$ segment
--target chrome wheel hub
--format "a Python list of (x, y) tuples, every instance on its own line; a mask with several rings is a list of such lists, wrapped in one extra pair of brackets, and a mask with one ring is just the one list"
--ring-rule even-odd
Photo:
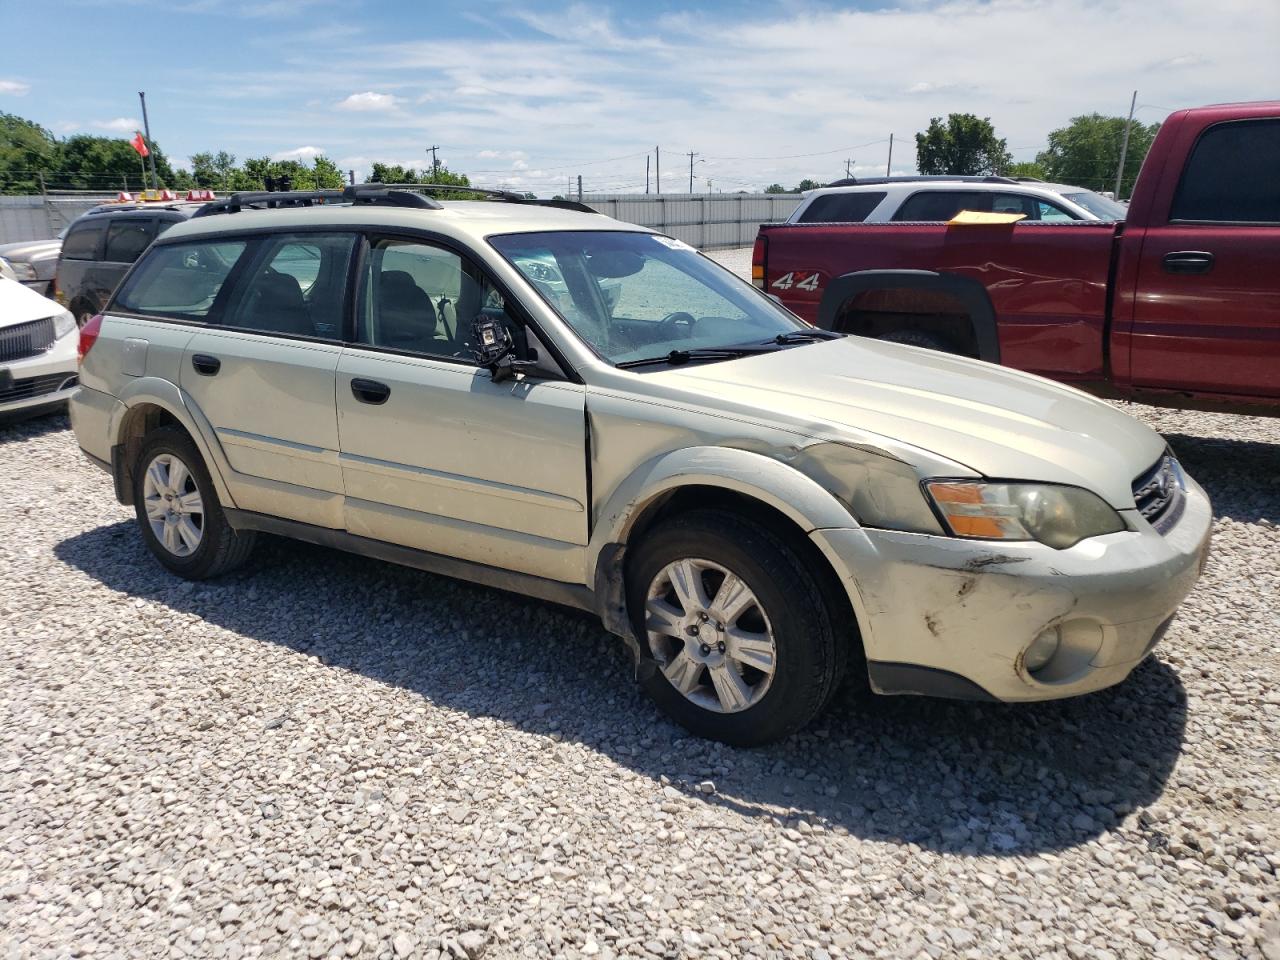
[(190, 556), (200, 545), (203, 534), (203, 504), (195, 479), (188, 467), (178, 457), (168, 453), (162, 453), (153, 458), (148, 465), (144, 476), (143, 495), (146, 516), (155, 537), (167, 551), (178, 557)]
[(645, 609), (645, 625), (650, 650), (671, 685), (691, 702), (713, 712), (734, 714), (758, 703), (770, 687), (776, 668), (776, 645), (771, 625), (756, 596), (738, 576), (720, 564), (701, 559), (682, 559), (669, 564), (655, 576), (648, 590)]

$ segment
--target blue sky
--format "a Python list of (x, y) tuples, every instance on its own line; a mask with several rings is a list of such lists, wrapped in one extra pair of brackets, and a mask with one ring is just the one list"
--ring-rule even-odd
[[(807, 2), (573, 3), (449, 4), (332, 0), (89, 0), (24, 4), (6, 0), (0, 20), (19, 27), (0, 40), (0, 109), (34, 119), (60, 135), (79, 132), (131, 134), (140, 116), (136, 91), (146, 89), (153, 136), (180, 166), (193, 151), (226, 149), (239, 156), (311, 157), (320, 152), (361, 173), (375, 160), (424, 165), (433, 143), (449, 166), (485, 184), (519, 186), (549, 196), (580, 172), (586, 191), (643, 189), (646, 153), (661, 144), (664, 192), (688, 189), (689, 151), (695, 151), (695, 188), (733, 190), (841, 176), (849, 159), (860, 174), (885, 173), (889, 133), (895, 133), (894, 173), (914, 170), (913, 136), (935, 116), (958, 110), (990, 117), (1018, 159), (1032, 159), (1051, 129), (1084, 112), (1123, 114), (1136, 87), (1141, 121), (1152, 122), (1179, 106), (1273, 97), (1280, 91), (1280, 4), (1273, 0), (910, 0), (858, 5)], [(38, 33), (53, 42), (21, 42)]]

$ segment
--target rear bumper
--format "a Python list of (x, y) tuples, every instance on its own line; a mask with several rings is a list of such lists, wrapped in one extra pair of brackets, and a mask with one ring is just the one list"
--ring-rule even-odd
[[(1150, 652), (1198, 578), (1207, 551), (1212, 519), (1209, 501), (1201, 488), (1188, 478), (1186, 509), (1177, 524), (1163, 537), (1142, 520), (1133, 522), (1140, 530), (1092, 538), (1064, 551), (1027, 543), (1000, 544), (927, 535), (871, 530), (818, 530), (810, 534), (844, 578), (860, 620), (872, 687), (881, 693), (911, 693), (1012, 702), (1062, 698), (1098, 690), (1122, 681)], [(1043, 630), (1059, 629), (1059, 653), (1033, 676), (1023, 663), (1027, 648)]]

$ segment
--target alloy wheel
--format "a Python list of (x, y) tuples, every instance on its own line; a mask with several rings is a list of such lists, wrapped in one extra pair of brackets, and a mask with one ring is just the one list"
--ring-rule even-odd
[(204, 533), (204, 510), (201, 496), (192, 472), (178, 457), (170, 453), (159, 453), (151, 460), (144, 475), (143, 492), (146, 516), (156, 540), (170, 553), (178, 557), (190, 557), (199, 547)]

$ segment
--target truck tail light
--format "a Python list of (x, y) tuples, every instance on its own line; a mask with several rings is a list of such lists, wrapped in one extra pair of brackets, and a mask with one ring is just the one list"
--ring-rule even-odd
[(78, 363), (82, 364), (86, 356), (95, 344), (100, 332), (103, 319), (102, 314), (97, 314), (85, 323), (79, 332), (78, 351)]
[(752, 284), (759, 289), (765, 289), (765, 276), (767, 256), (767, 238), (762, 235), (758, 235), (755, 241), (753, 249), (751, 270)]

